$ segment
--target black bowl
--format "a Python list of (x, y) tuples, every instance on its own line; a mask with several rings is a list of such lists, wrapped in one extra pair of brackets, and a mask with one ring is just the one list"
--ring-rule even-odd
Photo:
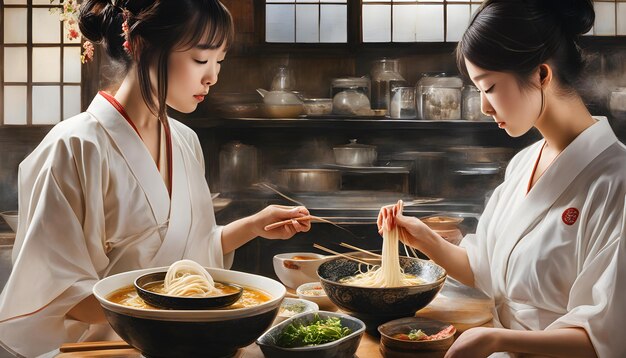
[(144, 301), (153, 306), (166, 309), (187, 310), (196, 310), (220, 308), (231, 305), (237, 301), (243, 295), (243, 287), (230, 283), (218, 282), (224, 285), (234, 287), (238, 289), (236, 292), (228, 294), (208, 297), (185, 297), (171, 296), (158, 293), (145, 289), (146, 285), (164, 281), (167, 272), (155, 272), (140, 276), (135, 280), (134, 285), (138, 294)]
[(338, 307), (365, 321), (369, 328), (376, 328), (378, 324), (397, 318), (411, 316), (431, 302), (443, 286), (447, 275), (443, 268), (431, 261), (414, 258), (400, 257), (400, 265), (405, 273), (412, 274), (425, 280), (426, 284), (398, 287), (376, 288), (355, 286), (339, 283), (342, 278), (352, 276), (360, 272), (360, 265), (365, 271), (364, 265), (344, 258), (336, 258), (323, 263), (318, 269), (318, 276), (327, 295)]

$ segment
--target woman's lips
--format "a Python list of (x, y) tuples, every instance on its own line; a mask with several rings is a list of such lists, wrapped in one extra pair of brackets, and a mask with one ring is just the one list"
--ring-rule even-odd
[(202, 95), (194, 95), (193, 97), (200, 102), (202, 102), (203, 101), (205, 97)]

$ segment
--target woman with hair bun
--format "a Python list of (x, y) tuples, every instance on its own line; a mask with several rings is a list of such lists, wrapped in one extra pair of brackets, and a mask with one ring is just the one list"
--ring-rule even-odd
[(449, 243), (416, 218), (402, 215), (402, 204), (382, 208), (379, 217), (379, 228), (399, 228), (403, 242), (418, 249), (447, 270), (448, 274), (465, 284), (480, 289), (494, 301), (494, 328), (481, 327), (470, 329), (460, 335), (448, 351), (445, 357), (528, 356), (577, 357), (626, 357), (626, 342), (622, 337), (626, 327), (626, 304), (621, 296), (626, 290), (626, 148), (618, 141), (606, 118), (591, 116), (576, 90), (583, 76), (584, 58), (577, 44), (578, 37), (589, 31), (595, 20), (592, 0), (487, 0), (481, 5), (457, 47), (457, 60), (460, 70), (481, 90), (482, 110), (512, 137), (518, 137), (535, 128), (544, 138), (516, 155), (508, 165), (504, 182), (494, 191), (481, 217), (475, 234), (466, 235), (459, 247)]
[(310, 230), (310, 222), (305, 219), (268, 231), (263, 228), (271, 223), (306, 216), (309, 212), (303, 207), (270, 206), (253, 215), (222, 226), (216, 225), (210, 192), (206, 182), (204, 160), (199, 140), (192, 130), (167, 115), (167, 106), (186, 113), (193, 111), (217, 81), (221, 63), (233, 39), (233, 24), (230, 12), (217, 0), (83, 0), (78, 26), (89, 41), (103, 45), (108, 55), (127, 69), (124, 80), (115, 94), (99, 92), (86, 111), (55, 126), (36, 149), (21, 164), (19, 170), (19, 226), (13, 252), (13, 270), (0, 299), (0, 343), (16, 355), (31, 357), (55, 351), (62, 343), (110, 339), (111, 330), (98, 303), (92, 294), (92, 287), (101, 278), (124, 271), (169, 265), (185, 257), (206, 266), (230, 268), (235, 249), (258, 236), (270, 239), (288, 239), (297, 232)]

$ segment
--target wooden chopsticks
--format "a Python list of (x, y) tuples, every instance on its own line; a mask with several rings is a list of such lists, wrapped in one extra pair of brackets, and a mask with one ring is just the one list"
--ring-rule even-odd
[(340, 256), (353, 261), (366, 265), (371, 266), (372, 264), (357, 258), (347, 255), (340, 253), (324, 247), (318, 244), (315, 244), (312, 246), (323, 251), (325, 251), (331, 253), (335, 255)]
[(359, 248), (355, 246), (350, 245), (342, 242), (340, 245), (341, 246), (349, 248), (355, 250), (368, 254), (377, 258), (381, 258), (382, 256), (379, 254), (373, 253), (364, 249)]
[(129, 344), (123, 341), (95, 341), (94, 342), (66, 343), (62, 344), (59, 350), (63, 353), (72, 352), (88, 351), (95, 350), (118, 349), (125, 349), (132, 348)]
[(264, 228), (265, 231), (269, 231), (285, 225), (291, 224), (293, 220), (299, 221), (306, 220), (317, 221), (321, 222), (324, 221), (320, 218), (315, 216), (309, 215), (305, 215), (307, 216), (298, 217), (273, 223), (266, 226)]

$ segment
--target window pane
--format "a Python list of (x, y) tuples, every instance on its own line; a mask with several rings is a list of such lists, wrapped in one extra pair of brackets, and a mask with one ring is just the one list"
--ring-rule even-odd
[(463, 34), (469, 24), (470, 16), (470, 5), (448, 5), (447, 10), (447, 36), (446, 41), (459, 41)]
[(38, 125), (47, 124), (57, 124), (60, 120), (60, 86), (33, 86), (32, 93), (32, 113), (33, 115), (32, 124)]
[(391, 6), (387, 5), (363, 5), (362, 17), (363, 21), (362, 26), (363, 42), (391, 42)]
[(4, 124), (21, 124), (19, 125), (27, 124), (26, 114), (27, 104), (27, 90), (26, 86), (4, 86)]
[(416, 37), (417, 5), (393, 5), (393, 42), (416, 42)]
[(321, 5), (320, 34), (320, 41), (330, 43), (347, 43), (347, 5)]
[(617, 6), (617, 35), (626, 35), (626, 3), (618, 3)]
[(63, 118), (66, 119), (78, 114), (81, 112), (80, 101), (80, 86), (65, 86), (63, 89)]
[(5, 47), (4, 52), (5, 57), (4, 70), (4, 80), (7, 82), (27, 82), (27, 47)]
[(297, 3), (317, 3), (320, 1), (316, 0), (296, 0)]
[(33, 20), (32, 24), (33, 32), (33, 43), (60, 43), (60, 23), (59, 14), (50, 12), (48, 8), (33, 8)]
[(266, 42), (295, 42), (295, 28), (294, 30), (295, 12), (294, 5), (266, 5)]
[(36, 5), (59, 5), (59, 0), (52, 0), (54, 1), (46, 0), (33, 0), (33, 4)]
[(595, 2), (594, 4), (595, 14), (594, 35), (615, 35), (616, 31), (615, 26), (615, 3), (605, 3)]
[(33, 57), (32, 61), (33, 66), (32, 70), (33, 76), (33, 82), (60, 82), (60, 47), (44, 47), (42, 48), (33, 48)]
[(471, 11), (472, 17), (480, 7), (480, 5), (478, 4), (472, 4), (471, 7)]
[(4, 0), (3, 4), (4, 3), (6, 5), (26, 5), (27, 1), (25, 0)]
[(444, 24), (443, 17), (443, 5), (419, 5), (417, 11), (417, 17), (416, 15), (417, 25), (416, 29), (417, 35), (417, 41), (432, 42), (440, 42), (444, 41), (444, 33), (443, 28)]
[(347, 0), (320, 0), (321, 3), (347, 3)]
[(319, 5), (296, 5), (296, 42), (309, 42), (307, 43), (315, 42), (315, 43), (319, 42)]
[(267, 3), (295, 3), (295, 0), (266, 0)]
[(4, 39), (5, 43), (21, 43), (25, 44), (27, 41), (27, 9), (9, 8), (4, 8)]
[(80, 82), (81, 78), (81, 61), (80, 63), (81, 48), (77, 47), (64, 47), (63, 68), (63, 82)]

